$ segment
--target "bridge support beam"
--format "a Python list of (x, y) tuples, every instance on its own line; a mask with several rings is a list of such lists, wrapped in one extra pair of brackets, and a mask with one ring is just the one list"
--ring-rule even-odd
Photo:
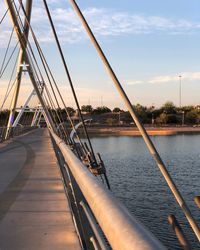
[(21, 109), (16, 118), (12, 126), (15, 127), (17, 126), (26, 108), (31, 99), (35, 94), (35, 90), (33, 90), (29, 96)]
[[(27, 64), (29, 65), (27, 69), (29, 76), (37, 95), (40, 103), (42, 106), (45, 113), (45, 114), (49, 128), (53, 130), (54, 132), (56, 131), (54, 123), (46, 106), (46, 104), (43, 99), (39, 89), (38, 86), (38, 85), (34, 76), (32, 66), (29, 59), (28, 54), (26, 50), (27, 44), (27, 39), (23, 37), (23, 34), (21, 30), (17, 19), (16, 12), (13, 6), (13, 1), (11, 0), (5, 0), (5, 2), (9, 10), (9, 11), (14, 28), (18, 39), (19, 40), (20, 48), (23, 53), (23, 61)], [(28, 19), (26, 19), (27, 27), (30, 24)], [(31, 0), (27, 0), (28, 3)]]
[[(27, 63), (24, 59), (24, 52), (22, 48), (21, 47), (18, 60), (17, 73), (17, 80), (15, 85), (14, 96), (12, 101), (10, 113), (8, 122), (7, 127), (5, 138), (6, 139), (8, 138), (12, 127), (14, 122), (16, 107), (18, 99), (20, 88), (22, 76), (23, 63)], [(25, 39), (23, 39), (24, 47), (25, 49), (27, 46), (27, 41), (29, 32), (29, 28), (28, 24), (25, 19), (24, 23), (24, 27), (23, 36)], [(30, 22), (31, 16), (32, 4), (32, 0), (27, 0), (26, 3), (26, 13), (28, 21)], [(16, 17), (15, 18), (16, 20)]]

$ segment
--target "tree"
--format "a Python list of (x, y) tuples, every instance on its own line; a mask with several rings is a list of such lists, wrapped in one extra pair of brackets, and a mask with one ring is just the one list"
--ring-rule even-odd
[(192, 110), (192, 111), (186, 113), (186, 118), (185, 116), (186, 123), (193, 124), (195, 124), (199, 122), (199, 116), (197, 111), (196, 110)]
[(147, 114), (147, 109), (146, 107), (139, 104), (135, 104), (137, 105), (133, 105), (133, 108), (143, 123), (146, 123), (148, 121)]
[(93, 111), (93, 107), (90, 105), (83, 105), (81, 108), (82, 113), (83, 112), (90, 113)]
[(7, 110), (0, 111), (0, 126), (4, 126), (7, 125), (7, 121), (9, 116), (10, 111), (6, 109)]
[(106, 123), (110, 126), (115, 125), (117, 123), (116, 119), (110, 118), (109, 117), (106, 121)]
[(75, 112), (74, 108), (70, 107), (67, 107), (67, 112), (68, 110), (69, 115), (73, 115)]
[(114, 114), (115, 113), (118, 113), (122, 110), (120, 108), (116, 107), (113, 109)]
[(167, 115), (165, 113), (161, 113), (159, 117), (156, 118), (156, 123), (159, 124), (166, 124), (167, 122)]
[(168, 101), (161, 107), (161, 108), (163, 112), (165, 112), (167, 114), (175, 114), (176, 112), (176, 106), (172, 103), (174, 102)]
[(111, 111), (108, 107), (104, 106), (100, 107), (98, 107), (92, 111), (94, 112), (92, 113), (97, 114), (110, 113)]
[(179, 107), (179, 111), (184, 111), (186, 113), (191, 111), (195, 109), (194, 106), (190, 105), (188, 106), (184, 106), (180, 108)]
[(172, 124), (176, 124), (177, 122), (177, 116), (174, 114), (171, 114), (167, 115), (167, 123)]

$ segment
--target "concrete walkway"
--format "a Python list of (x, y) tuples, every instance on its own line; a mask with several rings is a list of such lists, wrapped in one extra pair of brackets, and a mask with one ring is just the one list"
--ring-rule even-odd
[(47, 129), (38, 129), (5, 143), (0, 144), (0, 250), (19, 250), (54, 249), (58, 250), (65, 249), (81, 249), (72, 219), (71, 213), (67, 199), (65, 195), (64, 189), (58, 165)]

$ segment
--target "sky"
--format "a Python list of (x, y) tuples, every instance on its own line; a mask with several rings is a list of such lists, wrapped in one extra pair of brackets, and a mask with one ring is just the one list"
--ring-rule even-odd
[[(101, 0), (97, 1), (91, 0), (76, 0), (78, 4), (121, 83), (133, 104), (139, 103), (143, 105), (159, 107), (168, 100), (179, 106), (180, 76), (181, 74), (181, 93), (182, 105), (196, 105), (200, 103), (200, 48), (199, 44), (200, 38), (200, 18), (199, 14), (200, 0), (170, 0), (166, 1), (154, 0)], [(113, 108), (117, 106), (125, 108), (123, 102), (114, 86), (97, 54), (80, 23), (69, 2), (65, 0), (48, 0), (49, 6), (72, 78), (81, 105), (90, 103), (93, 107), (104, 105)], [(74, 104), (67, 79), (63, 68), (41, 0), (33, 0), (32, 25), (47, 59), (54, 74), (68, 106), (74, 106)], [(8, 15), (0, 28), (0, 64), (2, 61), (10, 30), (10, 20)], [(23, 78), (18, 105), (22, 104), (31, 90), (32, 86), (26, 73)], [(9, 68), (4, 77), (0, 79), (0, 105), (2, 101), (9, 76)], [(4, 0), (0, 0), (0, 19), (5, 10)], [(9, 106), (9, 99), (5, 105)]]

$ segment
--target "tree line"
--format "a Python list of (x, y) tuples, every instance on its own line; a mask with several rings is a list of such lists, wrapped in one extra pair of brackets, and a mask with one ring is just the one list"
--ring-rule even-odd
[[(169, 101), (168, 101), (159, 108), (155, 108), (153, 105), (149, 107), (139, 104), (133, 105), (133, 107), (135, 111), (141, 120), (144, 124), (155, 124), (159, 125), (172, 124), (182, 124), (180, 125), (189, 124), (199, 124), (200, 122), (200, 107), (199, 105), (195, 106), (189, 105), (191, 106), (187, 106), (177, 107), (173, 102)], [(86, 105), (82, 106), (82, 111), (86, 113), (96, 114), (115, 113), (121, 114), (121, 118), (123, 122), (123, 117), (128, 118), (129, 115), (130, 120), (130, 122), (132, 118), (130, 117), (129, 112), (123, 110), (118, 107), (116, 107), (112, 110), (107, 107), (104, 106), (93, 109), (91, 105)]]
[[(154, 107), (153, 105), (149, 107), (139, 104), (133, 105), (133, 107), (138, 116), (144, 124), (160, 125), (175, 124), (173, 125), (179, 124), (183, 125), (200, 124), (200, 106), (186, 106), (178, 107), (173, 104), (173, 102), (168, 101), (159, 108)], [(97, 121), (101, 124), (102, 123), (106, 123), (109, 125), (129, 124), (132, 123), (132, 119), (128, 111), (123, 110), (118, 107), (111, 109), (106, 106), (102, 106), (94, 108), (90, 105), (82, 105), (81, 110), (84, 117), (91, 118)], [(0, 125), (4, 124), (5, 126), (8, 119), (9, 114), (9, 110), (4, 110), (0, 112)], [(72, 107), (67, 107), (67, 112), (73, 117), (78, 116), (78, 112)], [(67, 120), (66, 109), (58, 109), (57, 112), (61, 115), (63, 120)], [(51, 113), (55, 114), (55, 110), (51, 110)], [(29, 115), (25, 113), (23, 119)], [(29, 114), (30, 119), (33, 117)]]

